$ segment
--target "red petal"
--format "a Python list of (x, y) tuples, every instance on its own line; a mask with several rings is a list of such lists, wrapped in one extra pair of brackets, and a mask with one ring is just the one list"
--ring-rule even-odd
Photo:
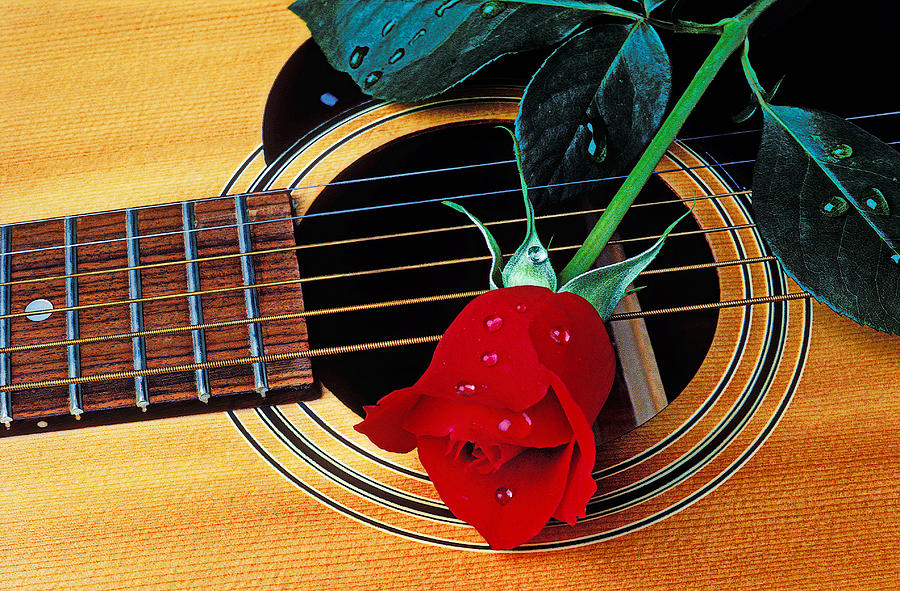
[(465, 399), (453, 400), (423, 396), (408, 414), (401, 427), (417, 436), (448, 437), (457, 440), (479, 442), (502, 442), (531, 447), (554, 447), (568, 443), (572, 438), (572, 432), (565, 414), (555, 396), (547, 395), (540, 402), (520, 413), (481, 405)]
[[(419, 457), (443, 501), (456, 516), (474, 526), (494, 549), (510, 549), (525, 543), (538, 533), (553, 514), (563, 495), (571, 461), (573, 445), (548, 449), (526, 449), (495, 472), (483, 474), (465, 468), (468, 462), (445, 455), (446, 439), (421, 436), (418, 441)], [(510, 497), (501, 496), (502, 503), (498, 501), (498, 491), (508, 490), (512, 493)]]
[[(543, 399), (549, 385), (528, 333), (528, 327), (539, 312), (543, 303), (554, 294), (546, 288), (525, 286), (491, 291), (476, 298), (465, 307), (444, 334), (437, 347), (431, 365), (416, 384), (417, 389), (432, 396), (457, 400), (457, 387), (463, 384), (472, 384), (475, 393), (470, 399), (483, 405), (521, 412)], [(499, 329), (490, 330), (487, 323), (499, 317), (502, 321)], [(496, 354), (496, 363), (484, 363), (483, 354)], [(518, 311), (516, 307), (524, 307), (524, 311)]]
[(376, 406), (365, 406), (366, 416), (365, 420), (354, 426), (355, 430), (365, 435), (376, 445), (384, 450), (400, 453), (405, 453), (413, 450), (416, 446), (416, 439), (414, 435), (402, 428), (405, 417), (418, 401), (421, 395), (411, 387), (395, 391), (381, 399)]

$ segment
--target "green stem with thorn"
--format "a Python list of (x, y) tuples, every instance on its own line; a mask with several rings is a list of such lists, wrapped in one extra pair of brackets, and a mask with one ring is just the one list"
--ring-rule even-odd
[(604, 213), (573, 258), (560, 274), (560, 284), (564, 284), (573, 278), (589, 270), (609, 240), (627, 211), (653, 172), (656, 166), (674, 140), (689, 115), (694, 109), (714, 78), (734, 51), (741, 47), (747, 37), (750, 27), (762, 13), (779, 0), (756, 0), (738, 15), (720, 22), (721, 32), (719, 39), (637, 163), (612, 199)]

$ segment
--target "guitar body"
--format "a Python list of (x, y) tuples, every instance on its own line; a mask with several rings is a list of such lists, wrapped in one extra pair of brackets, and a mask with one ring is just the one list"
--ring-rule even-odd
[[(6, 589), (231, 589), (776, 588), (889, 587), (898, 582), (900, 454), (900, 341), (840, 317), (824, 306), (793, 295), (802, 291), (769, 264), (724, 266), (717, 271), (719, 302), (777, 295), (775, 303), (721, 308), (717, 315), (708, 351), (684, 390), (652, 420), (604, 442), (598, 450), (598, 495), (576, 528), (554, 523), (520, 552), (490, 552), (477, 534), (447, 513), (414, 457), (383, 453), (351, 429), (358, 418), (346, 401), (321, 384), (321, 397), (307, 402), (3, 437), (3, 475), (0, 479), (0, 579)], [(490, 125), (515, 118), (515, 89), (464, 90), (425, 107), (368, 104), (321, 127), (275, 173), (267, 174), (259, 136), (270, 87), (307, 34), (283, 2), (158, 2), (151, 5), (80, 1), (55, 14), (30, 1), (7, 7), (2, 40), (4, 129), (0, 143), (0, 222), (6, 223), (173, 202), (253, 189), (318, 186), (292, 193), (297, 215), (313, 211), (323, 187), (369, 153), (380, 153), (404, 138), (468, 123)], [(729, 187), (689, 147), (675, 146), (660, 167), (662, 181), (681, 200), (728, 193)], [(735, 197), (696, 202), (694, 217), (699, 228), (751, 223), (745, 201)], [(767, 256), (752, 228), (707, 237), (713, 261)], [(441, 222), (461, 223), (448, 212)]]

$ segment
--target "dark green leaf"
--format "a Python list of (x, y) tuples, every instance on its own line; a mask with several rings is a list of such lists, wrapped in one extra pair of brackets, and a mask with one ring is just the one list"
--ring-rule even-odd
[(800, 285), (841, 314), (879, 330), (896, 334), (900, 333), (900, 209), (900, 154), (864, 130), (838, 117), (824, 112), (764, 104), (764, 133), (754, 176), (753, 205), (759, 229), (787, 271)]
[(563, 185), (541, 190), (532, 189), (532, 198), (537, 205), (561, 200), (590, 189), (592, 184), (564, 184), (622, 174), (642, 152), (660, 123), (668, 101), (671, 85), (671, 69), (667, 54), (656, 32), (647, 24), (639, 22), (630, 25), (610, 25), (592, 28), (573, 37), (559, 48), (546, 60), (527, 87), (516, 123), (516, 132), (525, 155), (524, 170), (529, 186)]
[(627, 289), (633, 280), (649, 265), (661, 249), (665, 239), (678, 223), (691, 212), (689, 211), (680, 217), (668, 227), (660, 238), (648, 249), (633, 257), (611, 265), (594, 269), (573, 278), (560, 288), (559, 292), (569, 292), (581, 296), (593, 305), (603, 320), (607, 320), (620, 300), (626, 295), (643, 288)]
[(459, 0), (401, 0), (383, 1), (361, 0), (299, 0), (289, 7), (306, 22), (314, 38), (335, 68), (348, 72), (365, 92), (380, 98), (409, 102), (437, 94), (449, 88), (500, 56), (554, 43), (571, 33), (591, 13), (540, 6), (518, 5), (511, 2)]

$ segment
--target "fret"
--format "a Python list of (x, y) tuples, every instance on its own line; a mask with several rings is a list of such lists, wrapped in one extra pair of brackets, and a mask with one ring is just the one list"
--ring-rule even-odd
[[(67, 275), (73, 275), (78, 272), (77, 253), (77, 217), (68, 217), (64, 219), (65, 271)], [(78, 419), (84, 411), (81, 384), (70, 384), (68, 388), (70, 413)], [(67, 347), (68, 359), (68, 377), (73, 378), (81, 376), (81, 366), (80, 345), (70, 343)], [(67, 340), (75, 340), (80, 338), (79, 315), (79, 310), (66, 310), (66, 334)], [(79, 306), (77, 277), (67, 277), (65, 281), (66, 299), (66, 308)]]
[[(128, 266), (129, 299), (140, 299), (142, 295), (142, 286), (140, 269), (133, 268), (140, 265), (138, 218), (137, 209), (127, 209), (126, 215), (127, 258)], [(147, 369), (145, 337), (132, 337), (132, 350), (134, 361), (133, 366), (135, 370)], [(138, 376), (134, 378), (136, 405), (145, 411), (149, 405), (149, 396), (147, 380), (146, 376)], [(142, 302), (131, 302), (130, 307), (130, 326), (132, 332), (139, 332), (144, 330), (144, 311)]]
[[(184, 232), (185, 259), (189, 261), (186, 265), (188, 292), (197, 292), (201, 291), (199, 263), (195, 262), (198, 257), (195, 224), (194, 202), (182, 202), (182, 225)], [(205, 330), (201, 328), (192, 331), (193, 358), (195, 363), (203, 363), (207, 361), (206, 337)], [(210, 391), (208, 369), (196, 369), (194, 373), (199, 400), (207, 403), (211, 395)], [(191, 327), (203, 324), (203, 313), (201, 295), (190, 295), (188, 301)]]
[[(1, 388), (11, 383), (11, 361), (9, 353), (0, 353), (0, 420), (8, 429), (12, 420), (12, 407), (11, 394)], [(11, 251), (10, 227), (3, 225), (0, 229), (0, 283), (9, 283), (11, 276), (11, 255), (7, 254)], [(11, 314), (10, 285), (1, 285), (0, 290), (0, 315), (6, 315)], [(10, 318), (2, 318), (0, 322), (0, 348), (8, 348), (11, 344)]]
[[(237, 195), (235, 199), (235, 204), (239, 247), (241, 253), (249, 253), (253, 250), (248, 224), (248, 212), (246, 195)], [(261, 326), (257, 323), (252, 323), (247, 325), (249, 336), (250, 352), (252, 357), (258, 357), (264, 355), (264, 346)], [(263, 397), (269, 389), (265, 363), (254, 363), (252, 366), (255, 388)], [(255, 287), (244, 290), (246, 313), (248, 320), (260, 317), (257, 290)], [(254, 266), (253, 256), (245, 256), (240, 259), (244, 286), (256, 285), (256, 274)]]

